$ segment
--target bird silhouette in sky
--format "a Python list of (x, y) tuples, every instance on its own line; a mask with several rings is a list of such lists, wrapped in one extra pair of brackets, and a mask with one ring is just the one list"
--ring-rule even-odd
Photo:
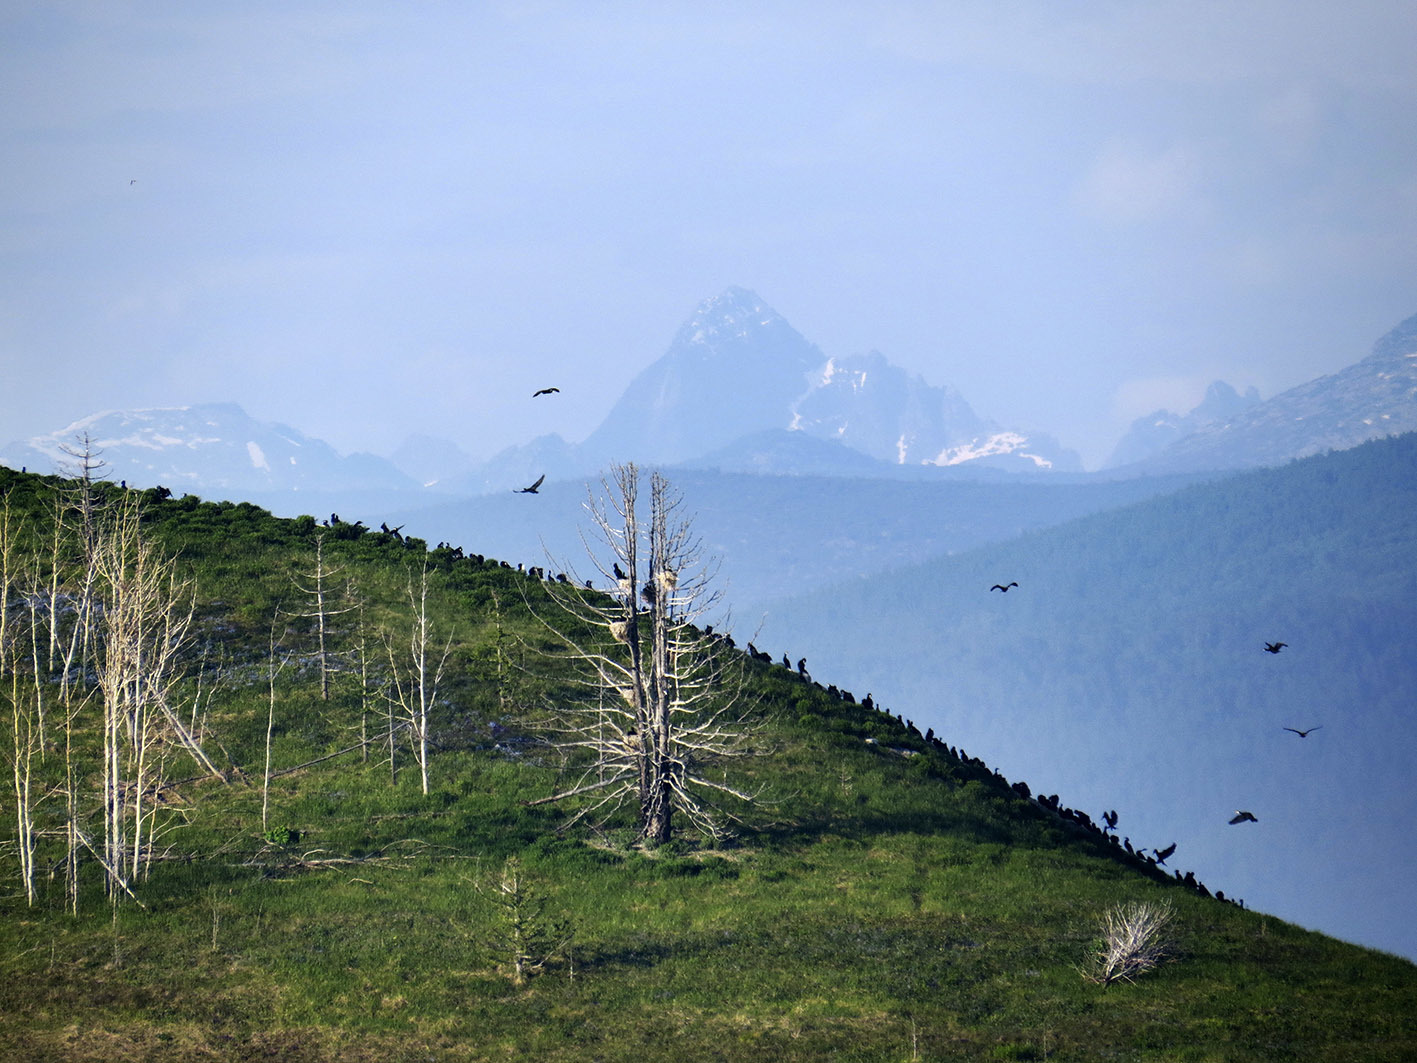
[(546, 387), (538, 390), (534, 392), (532, 397), (537, 397), (550, 394), (559, 393), (560, 389), (557, 387)]
[(1250, 811), (1237, 810), (1234, 816), (1228, 821), (1230, 825), (1234, 825), (1246, 822), (1258, 822), (1257, 818)]
[(544, 472), (534, 483), (527, 487), (515, 491), (514, 493), (528, 493), (537, 494), (538, 490), (545, 478)]
[(1302, 730), (1289, 727), (1283, 727), (1284, 730), (1293, 732), (1302, 738), (1306, 738), (1310, 733), (1318, 729), (1321, 729), (1322, 725), (1318, 725)]
[(1161, 850), (1153, 850), (1158, 865), (1164, 865), (1167, 858), (1174, 854), (1177, 847), (1176, 843), (1173, 843), (1165, 849)]
[(1015, 580), (1006, 585), (1004, 584), (996, 584), (991, 587), (991, 591), (1000, 591), (1006, 593), (1011, 587), (1018, 587), (1018, 584)]
[(1273, 654), (1278, 654), (1281, 650), (1287, 646), (1287, 643), (1281, 642), (1276, 642), (1272, 643), (1266, 642), (1265, 647), (1266, 652)]

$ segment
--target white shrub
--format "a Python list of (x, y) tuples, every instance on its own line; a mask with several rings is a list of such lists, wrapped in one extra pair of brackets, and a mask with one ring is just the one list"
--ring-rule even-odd
[(1135, 977), (1155, 967), (1171, 954), (1171, 941), (1164, 933), (1175, 913), (1169, 903), (1133, 902), (1114, 906), (1104, 914), (1101, 926), (1102, 936), (1083, 974), (1090, 980), (1106, 985), (1118, 980), (1134, 981)]

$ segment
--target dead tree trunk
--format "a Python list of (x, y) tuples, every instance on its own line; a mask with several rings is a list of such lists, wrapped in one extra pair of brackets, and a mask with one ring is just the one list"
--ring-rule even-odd
[[(616, 466), (602, 485), (604, 497), (589, 500), (595, 535), (607, 554), (592, 561), (613, 589), (610, 594), (584, 589), (580, 580), (546, 585), (557, 612), (539, 617), (561, 647), (558, 658), (573, 664), (586, 697), (561, 707), (551, 738), (580, 768), (573, 782), (537, 803), (580, 797), (584, 803), (572, 819), (601, 811), (607, 816), (633, 796), (638, 802), (638, 831), (648, 843), (664, 843), (674, 835), (678, 814), (707, 836), (718, 837), (730, 816), (721, 801), (749, 802), (753, 795), (708, 775), (707, 767), (747, 753), (748, 732), (738, 708), (742, 672), (722, 641), (702, 633), (694, 624), (719, 600), (690, 522), (679, 515), (681, 499), (659, 472), (650, 475), (649, 525), (645, 528), (639, 515), (639, 470), (633, 465)], [(620, 694), (607, 705), (600, 694), (608, 688)]]

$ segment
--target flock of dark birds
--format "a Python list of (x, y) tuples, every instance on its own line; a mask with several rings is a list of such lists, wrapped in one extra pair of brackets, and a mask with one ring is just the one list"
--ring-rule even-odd
[[(1158, 874), (1178, 849), (1175, 842), (1163, 849), (1148, 850), (1134, 846), (1129, 838), (1119, 838), (1116, 832), (1120, 817), (1116, 810), (1104, 811), (1100, 827), (1085, 812), (1063, 806), (1058, 795), (1034, 795), (1026, 782), (1018, 781), (1011, 784), (997, 769), (989, 769), (982, 759), (970, 756), (964, 749), (948, 745), (929, 729), (922, 735), (914, 722), (880, 707), (869, 693), (858, 703), (867, 711), (880, 711), (893, 718), (913, 735), (924, 740), (930, 750), (960, 763), (989, 773), (999, 782), (1026, 800), (1033, 800), (1073, 826), (1106, 838), (1111, 845), (1125, 851), (1129, 859)], [(747, 654), (754, 660), (771, 667), (779, 666), (844, 703), (858, 704), (852, 692), (831, 685), (824, 687), (813, 681), (802, 658), (793, 665), (786, 653), (779, 662), (750, 642), (746, 647)], [(1212, 891), (1191, 872), (1170, 869), (1175, 880), (1202, 895), (1244, 907), (1244, 899), (1228, 898), (1222, 890)], [(906, 747), (887, 747), (889, 753), (901, 756), (918, 756), (920, 751)], [(1237, 812), (1231, 823), (1257, 821), (1250, 812)], [(868, 745), (880, 745), (875, 738), (865, 738)], [(731, 638), (720, 636), (732, 647)], [(711, 626), (705, 633), (713, 635)]]
[[(1102, 835), (1139, 863), (1157, 869), (1167, 866), (1166, 861), (1176, 853), (1177, 846), (1174, 842), (1162, 849), (1134, 847), (1130, 838), (1117, 839), (1119, 814), (1115, 809), (1104, 812), (1100, 828), (1085, 812), (1061, 806), (1058, 795), (1038, 795), (1034, 798), (1028, 785), (1021, 781), (1012, 784), (995, 768), (992, 775), (1023, 797), (1032, 799), (1078, 827)], [(941, 741), (930, 728), (922, 737), (913, 722), (896, 715), (896, 719), (912, 733), (923, 738), (933, 749), (967, 765), (989, 770), (983, 761)], [(1212, 892), (1190, 872), (1171, 869), (1175, 880), (1205, 896), (1244, 907), (1244, 899), (1228, 898), (1220, 889)], [(811, 683), (804, 657), (794, 667), (785, 653), (780, 666)], [(1249, 810), (1236, 810), (1227, 824), (1259, 823), (1258, 817)], [(773, 656), (748, 643), (747, 651), (753, 659), (768, 665), (776, 665)], [(856, 704), (853, 694), (833, 685), (824, 688), (828, 694), (847, 703)], [(1305, 738), (1323, 725), (1315, 725), (1303, 729), (1285, 726), (1281, 729)], [(1004, 593), (1020, 586), (1016, 580), (993, 584), (989, 590)], [(1275, 655), (1288, 646), (1287, 642), (1264, 642), (1264, 651)], [(869, 693), (860, 703), (866, 710), (879, 709)], [(903, 755), (913, 755), (915, 750), (901, 749), (892, 751)], [(867, 743), (876, 744), (875, 740), (867, 738)]]

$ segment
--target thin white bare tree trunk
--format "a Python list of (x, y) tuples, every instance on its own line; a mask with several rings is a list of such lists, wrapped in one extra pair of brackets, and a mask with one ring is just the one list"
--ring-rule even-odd
[(422, 566), (416, 587), (410, 571), (407, 592), (410, 609), (410, 624), (406, 651), (396, 651), (392, 637), (385, 639), (392, 683), (390, 709), (391, 773), (393, 769), (393, 711), (396, 704), (409, 729), (420, 774), (422, 793), (429, 793), (429, 737), (430, 715), (435, 705), (452, 646), (451, 632), (435, 662), (430, 655), (435, 653), (429, 600), (430, 590), (429, 569), (426, 563)]

